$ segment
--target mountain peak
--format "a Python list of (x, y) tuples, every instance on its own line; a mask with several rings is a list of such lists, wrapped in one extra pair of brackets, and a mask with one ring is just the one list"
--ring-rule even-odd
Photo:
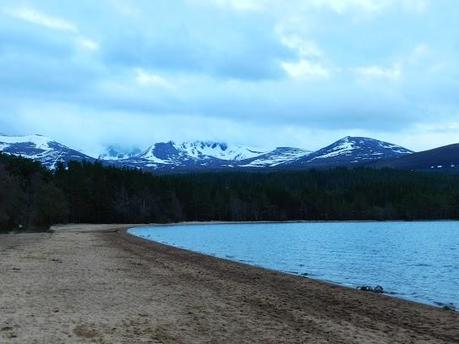
[(4, 135), (0, 136), (0, 151), (8, 154), (20, 156), (38, 161), (48, 168), (53, 169), (58, 162), (67, 162), (72, 160), (79, 161), (85, 160), (88, 161), (94, 161), (94, 159), (82, 153), (65, 146), (48, 137), (36, 134), (32, 135), (18, 136), (10, 136)]
[(367, 137), (355, 136), (347, 136), (335, 142), (343, 142), (341, 141), (350, 142), (366, 142), (364, 141), (371, 142), (385, 142), (379, 140)]
[(412, 151), (400, 146), (390, 143), (370, 138), (346, 136), (330, 145), (315, 152), (302, 159), (298, 162), (302, 166), (327, 167), (346, 165), (356, 165), (384, 159), (391, 159), (413, 153)]

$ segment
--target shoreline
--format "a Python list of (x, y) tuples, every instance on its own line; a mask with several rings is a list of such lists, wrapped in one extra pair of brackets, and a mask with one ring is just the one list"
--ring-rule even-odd
[(1, 262), (0, 299), (0, 341), (4, 340), (8, 343), (94, 343), (126, 343), (139, 342), (162, 343), (407, 343), (459, 343), (459, 314), (434, 307), (388, 296), (362, 292), (349, 288), (311, 279), (269, 270), (201, 254), (145, 240), (126, 233), (127, 229), (140, 225), (74, 225), (54, 228), (54, 233), (15, 234), (3, 235), (0, 241)]
[[(138, 240), (145, 245), (152, 243), (159, 246), (169, 247), (176, 250), (199, 255), (213, 259), (221, 260), (223, 261), (263, 270), (270, 272), (278, 273), (290, 276), (294, 276), (300, 278), (325, 284), (329, 286), (343, 288), (356, 291), (362, 293), (371, 293), (367, 291), (362, 291), (355, 287), (341, 284), (337, 282), (310, 277), (309, 275), (303, 275), (292, 272), (273, 269), (257, 265), (246, 263), (242, 261), (219, 257), (204, 253), (163, 243), (153, 240), (146, 239), (129, 233), (130, 228), (120, 229), (121, 234), (130, 238)], [(397, 294), (383, 292), (377, 296), (393, 298), (418, 305), (428, 306), (437, 309), (446, 310), (459, 313), (457, 310), (445, 309), (442, 306), (448, 304), (436, 305), (425, 302), (421, 302), (397, 296)], [(160, 227), (176, 226), (199, 225), (199, 223), (178, 223), (180, 224), (166, 225), (157, 225)], [(207, 222), (202, 224), (204, 225), (235, 224), (226, 222), (222, 223), (218, 223)], [(243, 222), (239, 224), (250, 223), (279, 223), (277, 222)], [(156, 227), (156, 225), (148, 226), (137, 226), (138, 228), (149, 227)], [(284, 222), (287, 223), (297, 223), (295, 222)]]
[[(424, 220), (421, 219), (417, 220), (405, 220), (402, 219), (398, 220), (291, 220), (271, 221), (267, 220), (253, 221), (189, 221), (165, 223), (128, 224), (102, 224), (80, 223), (57, 224), (50, 227), (49, 231), (60, 230), (65, 227), (68, 230), (74, 230), (93, 231), (100, 227), (102, 231), (107, 231), (106, 227), (111, 226), (115, 230), (123, 229), (127, 230), (133, 227), (158, 227), (179, 226), (196, 225), (239, 224), (273, 224), (296, 223), (368, 223), (375, 222), (373, 223), (395, 222), (399, 223), (426, 222), (459, 222), (459, 219), (442, 219), (438, 220), (434, 219)], [(88, 229), (82, 229), (82, 227), (86, 227)], [(7, 233), (0, 233), (1, 234), (9, 234)]]
[[(446, 311), (442, 306), (426, 303), (416, 301), (396, 296), (385, 292), (380, 294), (362, 291), (354, 287), (341, 284), (331, 281), (313, 278), (306, 275), (302, 275), (297, 273), (273, 269), (268, 268), (257, 265), (246, 263), (242, 261), (219, 257), (208, 254), (174, 246), (163, 243), (160, 242), (139, 237), (128, 232), (132, 228), (126, 228), (119, 231), (120, 234), (130, 239), (138, 240), (143, 245), (148, 247), (151, 242), (156, 246), (161, 246), (174, 249), (180, 252), (196, 255), (225, 262), (233, 263), (245, 267), (249, 267), (266, 271), (267, 272), (276, 273), (284, 275), (291, 276), (315, 282), (321, 283), (330, 287), (336, 288), (343, 288), (349, 290), (357, 291), (359, 293), (363, 293), (372, 294), (379, 297), (385, 297), (402, 301), (418, 305), (430, 307)], [(192, 225), (199, 225), (199, 223), (178, 223), (180, 224), (167, 225), (163, 226), (173, 226), (179, 225), (181, 226)], [(229, 224), (227, 223), (217, 223), (207, 222), (202, 225)], [(253, 222), (256, 223), (278, 223), (276, 222)], [(149, 226), (140, 226), (136, 226), (139, 228), (148, 227)], [(245, 223), (249, 223), (247, 222), (241, 222), (240, 224)], [(285, 222), (289, 224), (294, 222)], [(451, 311), (459, 314), (457, 311)], [(162, 227), (163, 225), (158, 225)]]
[[(128, 232), (132, 228), (127, 228), (120, 231), (124, 235), (140, 240), (147, 244), (150, 242), (160, 245), (168, 246), (183, 251), (197, 254), (211, 258), (222, 260), (253, 267), (269, 271), (290, 275), (323, 283), (334, 286), (355, 290), (359, 290), (357, 286), (345, 285), (338, 282), (316, 278), (314, 278), (308, 275), (304, 275), (291, 271), (287, 271), (272, 269), (258, 265), (248, 263), (243, 261), (226, 258), (191, 250), (192, 249), (183, 248), (140, 237)], [(260, 221), (247, 221), (229, 222), (208, 221), (204, 222), (185, 222), (169, 224), (156, 224), (135, 226), (139, 228), (161, 227), (190, 226), (195, 226), (243, 224), (272, 224), (295, 223), (329, 223), (344, 222), (342, 221)], [(396, 292), (385, 292), (380, 294), (389, 297), (413, 303), (451, 311), (459, 313), (459, 309), (444, 308), (450, 306), (456, 306), (451, 303), (435, 302), (431, 303), (418, 301), (412, 299), (400, 297)], [(350, 223), (358, 223), (375, 222), (373, 221), (364, 221), (347, 221)], [(415, 221), (384, 221), (387, 222), (417, 222)], [(449, 220), (445, 220), (445, 222), (456, 222)], [(429, 222), (427, 221), (418, 221), (421, 222)]]

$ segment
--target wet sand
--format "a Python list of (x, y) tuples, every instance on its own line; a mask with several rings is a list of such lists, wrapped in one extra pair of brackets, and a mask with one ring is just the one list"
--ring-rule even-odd
[(277, 343), (459, 343), (459, 314), (428, 306), (350, 289), (214, 258), (134, 238), (125, 233), (126, 226), (103, 226), (78, 225), (58, 227), (55, 233), (0, 235), (0, 343)]

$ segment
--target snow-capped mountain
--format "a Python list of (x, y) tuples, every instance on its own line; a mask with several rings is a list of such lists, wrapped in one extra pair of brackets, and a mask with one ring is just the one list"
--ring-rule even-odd
[(197, 141), (191, 142), (176, 143), (172, 141), (165, 143), (157, 143), (148, 148), (147, 151), (140, 155), (139, 157), (159, 163), (174, 163), (179, 164), (184, 161), (195, 162), (204, 161), (202, 162), (210, 161), (213, 159), (224, 161), (240, 161), (258, 156), (264, 153), (263, 151), (235, 145), (229, 145), (225, 143)]
[(214, 169), (228, 167), (234, 167), (240, 164), (240, 162), (259, 156), (266, 153), (262, 150), (236, 145), (229, 145), (224, 143), (205, 141), (200, 141), (176, 143), (172, 141), (166, 142), (155, 143), (142, 153), (126, 159), (118, 160), (118, 164), (122, 164), (126, 166), (151, 170), (178, 169)]
[(387, 161), (412, 154), (413, 152), (400, 146), (370, 138), (356, 137), (346, 137), (326, 147), (314, 152), (292, 147), (278, 147), (273, 150), (250, 148), (245, 146), (207, 141), (199, 141), (176, 143), (172, 141), (155, 143), (143, 151), (139, 149), (126, 150), (117, 146), (110, 146), (97, 159), (70, 148), (51, 139), (40, 135), (20, 136), (0, 136), (0, 152), (21, 156), (39, 161), (46, 167), (51, 169), (55, 168), (57, 162), (82, 161), (94, 161), (98, 160), (107, 165), (140, 169), (148, 171), (157, 171), (161, 172), (207, 170), (237, 169), (242, 170), (246, 169), (291, 168), (323, 168), (339, 166), (356, 166), (373, 164), (378, 161)]
[(12, 136), (0, 135), (0, 152), (32, 159), (41, 163), (46, 167), (53, 170), (58, 162), (81, 161), (93, 161), (96, 160), (78, 151), (74, 150), (47, 137), (39, 135), (17, 136)]
[(181, 169), (185, 168), (198, 169), (244, 168), (262, 168), (273, 167), (288, 162), (292, 162), (311, 153), (302, 149), (287, 147), (280, 147), (271, 151), (258, 148), (253, 148), (237, 145), (230, 145), (225, 143), (206, 141), (200, 141), (177, 143), (171, 141), (164, 143), (157, 143), (148, 148), (145, 152), (135, 157), (123, 161), (123, 163), (133, 167), (152, 169)]
[(199, 159), (210, 157), (228, 161), (240, 161), (259, 156), (267, 151), (264, 150), (237, 145), (229, 145), (225, 143), (208, 141), (195, 141), (193, 142), (186, 142), (176, 145), (177, 149), (182, 150), (192, 157)]
[[(181, 149), (173, 142), (166, 142), (156, 143), (151, 146), (145, 151), (138, 155), (126, 160), (120, 161), (122, 163), (127, 165), (144, 169), (150, 169), (171, 168), (173, 169), (182, 167), (188, 167), (190, 168), (199, 163), (198, 159), (191, 156), (183, 149)], [(210, 160), (209, 159), (201, 159), (203, 160)]]
[(295, 165), (299, 166), (322, 167), (326, 167), (356, 165), (361, 165), (367, 163), (376, 161), (396, 158), (413, 153), (412, 151), (400, 146), (386, 142), (364, 137), (352, 137), (348, 136), (338, 141), (309, 155), (294, 162)]

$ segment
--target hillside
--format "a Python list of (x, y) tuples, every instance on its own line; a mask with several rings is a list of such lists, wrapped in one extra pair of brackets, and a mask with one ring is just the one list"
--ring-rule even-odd
[(371, 165), (375, 167), (385, 167), (397, 169), (414, 170), (450, 171), (455, 171), (459, 172), (459, 144), (454, 144), (445, 146), (434, 149), (416, 153), (401, 157), (397, 159), (393, 159), (385, 161), (377, 162)]

